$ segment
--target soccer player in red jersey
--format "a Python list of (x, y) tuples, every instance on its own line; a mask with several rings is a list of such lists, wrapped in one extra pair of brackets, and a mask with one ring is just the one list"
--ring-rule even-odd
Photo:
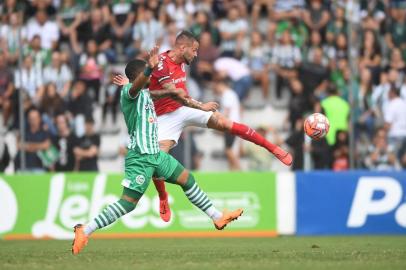
[[(252, 142), (265, 148), (286, 165), (290, 166), (293, 160), (291, 154), (276, 145), (271, 143), (247, 125), (231, 121), (217, 111), (218, 105), (216, 102), (211, 102), (203, 103), (190, 99), (189, 107), (184, 106), (171, 97), (155, 100), (154, 103), (158, 119), (158, 139), (161, 150), (167, 152), (176, 145), (184, 127), (189, 126), (196, 126), (230, 133), (248, 141)], [(199, 44), (193, 34), (187, 31), (182, 31), (177, 35), (174, 48), (171, 50), (160, 54), (158, 66), (153, 71), (150, 81), (149, 90), (152, 92), (159, 89), (171, 89), (182, 88), (187, 94), (185, 64), (189, 65), (197, 55)], [(165, 221), (169, 221), (171, 214), (164, 182), (162, 179), (154, 179), (154, 183), (159, 194), (160, 202), (160, 216)], [(118, 76), (115, 80), (117, 84), (122, 84), (126, 83), (126, 79)]]

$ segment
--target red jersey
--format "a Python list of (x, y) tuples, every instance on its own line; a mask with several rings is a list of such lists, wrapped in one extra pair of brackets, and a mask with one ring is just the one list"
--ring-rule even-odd
[[(184, 63), (178, 64), (172, 61), (168, 54), (169, 51), (159, 54), (159, 63), (157, 67), (153, 70), (150, 80), (149, 90), (151, 91), (163, 89), (163, 85), (167, 83), (174, 83), (177, 88), (181, 88), (188, 94), (186, 86), (186, 78), (185, 65)], [(174, 111), (183, 105), (169, 97), (165, 98), (158, 99), (154, 101), (155, 108), (157, 116), (164, 114)]]

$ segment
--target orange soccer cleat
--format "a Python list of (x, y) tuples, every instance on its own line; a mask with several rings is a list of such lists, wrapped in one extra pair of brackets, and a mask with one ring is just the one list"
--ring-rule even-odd
[(277, 146), (272, 152), (275, 156), (277, 158), (283, 163), (288, 166), (292, 165), (293, 160), (292, 155), (288, 152)]
[(229, 211), (225, 210), (224, 209), (222, 218), (218, 219), (219, 220), (214, 221), (214, 226), (215, 226), (217, 230), (222, 230), (229, 223), (237, 219), (243, 214), (243, 209), (238, 209), (234, 211)]
[(169, 221), (171, 217), (171, 211), (169, 205), (168, 198), (169, 196), (167, 195), (165, 199), (161, 200), (160, 198), (159, 208), (160, 214), (161, 219), (166, 222), (170, 222)]
[(83, 248), (87, 245), (88, 241), (88, 237), (84, 232), (84, 227), (82, 224), (78, 224), (74, 226), (74, 229), (75, 237), (72, 244), (72, 254), (76, 255), (80, 253)]

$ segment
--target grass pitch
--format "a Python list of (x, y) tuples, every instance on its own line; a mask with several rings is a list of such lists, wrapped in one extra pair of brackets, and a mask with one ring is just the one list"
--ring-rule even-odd
[(355, 237), (296, 237), (225, 239), (130, 239), (108, 240), (91, 240), (85, 250), (78, 256), (71, 255), (70, 250), (71, 241), (0, 241), (0, 270), (15, 269), (52, 269), (99, 270), (132, 269), (177, 270), (186, 269), (190, 270), (199, 269), (244, 269), (338, 269), (342, 270), (363, 269), (406, 269), (406, 236), (384, 237)]

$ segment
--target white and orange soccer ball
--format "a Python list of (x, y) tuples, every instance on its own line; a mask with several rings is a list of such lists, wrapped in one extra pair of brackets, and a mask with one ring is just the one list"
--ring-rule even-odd
[(328, 133), (330, 126), (330, 125), (329, 121), (326, 116), (320, 113), (315, 113), (310, 115), (305, 119), (304, 126), (304, 130), (306, 134), (310, 137), (315, 140), (318, 140), (324, 137)]

